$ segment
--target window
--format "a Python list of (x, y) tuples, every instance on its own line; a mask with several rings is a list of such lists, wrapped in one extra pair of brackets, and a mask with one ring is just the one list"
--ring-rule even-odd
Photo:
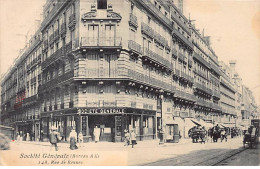
[(107, 0), (97, 0), (97, 9), (107, 9)]

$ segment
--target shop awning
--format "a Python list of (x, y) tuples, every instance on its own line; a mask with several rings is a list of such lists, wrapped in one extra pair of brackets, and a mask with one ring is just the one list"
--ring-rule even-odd
[(190, 119), (192, 118), (186, 118), (184, 119), (185, 121), (185, 126), (188, 127), (192, 128), (193, 127), (197, 125)]
[(197, 125), (207, 127), (205, 128), (209, 128), (213, 127), (213, 124), (204, 122), (202, 119), (198, 121), (198, 120), (192, 118), (191, 120)]

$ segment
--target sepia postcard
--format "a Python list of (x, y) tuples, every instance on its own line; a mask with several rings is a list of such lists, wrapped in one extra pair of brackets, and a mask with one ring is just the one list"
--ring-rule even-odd
[(0, 94), (0, 166), (6, 166), (259, 166), (260, 65), (260, 0), (0, 0)]

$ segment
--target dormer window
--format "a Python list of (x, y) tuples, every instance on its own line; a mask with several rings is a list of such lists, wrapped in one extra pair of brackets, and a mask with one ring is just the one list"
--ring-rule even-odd
[(97, 0), (97, 9), (107, 9), (107, 0)]

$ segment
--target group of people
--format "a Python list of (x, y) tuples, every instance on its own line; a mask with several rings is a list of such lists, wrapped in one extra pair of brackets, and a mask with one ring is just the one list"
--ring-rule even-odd
[[(77, 134), (75, 130), (75, 128), (72, 128), (72, 129), (69, 136), (70, 145), (70, 149), (73, 150), (78, 149), (77, 143), (77, 139), (78, 137), (78, 141), (81, 147), (81, 143), (83, 143), (83, 136), (81, 132), (80, 132), (77, 137)], [(56, 127), (52, 127), (51, 130), (51, 132), (49, 136), (49, 140), (52, 146), (54, 146), (56, 151), (58, 151), (58, 148), (57, 143), (61, 141), (64, 138), (60, 136), (59, 132), (57, 132), (57, 128)]]
[[(80, 148), (83, 141), (83, 136), (81, 131), (77, 136), (77, 134), (74, 127), (72, 129), (69, 136), (70, 148), (71, 150), (75, 150), (78, 149), (77, 143), (79, 143)], [(53, 126), (51, 129), (51, 132), (49, 136), (49, 140), (53, 148), (54, 146), (55, 148), (55, 150), (58, 151), (58, 148), (57, 143), (64, 139), (61, 137), (56, 127)], [(123, 145), (127, 146), (131, 144), (133, 149), (135, 144), (137, 144), (136, 139), (136, 135), (133, 129), (129, 134), (128, 130), (124, 130), (125, 134), (125, 144)], [(100, 128), (99, 128), (96, 126), (93, 131), (94, 139), (95, 143), (99, 142), (100, 132)]]
[(29, 141), (34, 140), (30, 137), (32, 136), (28, 133), (23, 134), (21, 130), (20, 132), (17, 132), (16, 135), (16, 141), (19, 141), (17, 142), (22, 141)]
[(125, 146), (127, 146), (131, 144), (133, 149), (135, 144), (136, 145), (137, 144), (136, 139), (136, 135), (133, 129), (132, 129), (130, 134), (128, 131), (129, 130), (124, 130), (125, 138), (124, 142), (125, 141), (124, 147)]

